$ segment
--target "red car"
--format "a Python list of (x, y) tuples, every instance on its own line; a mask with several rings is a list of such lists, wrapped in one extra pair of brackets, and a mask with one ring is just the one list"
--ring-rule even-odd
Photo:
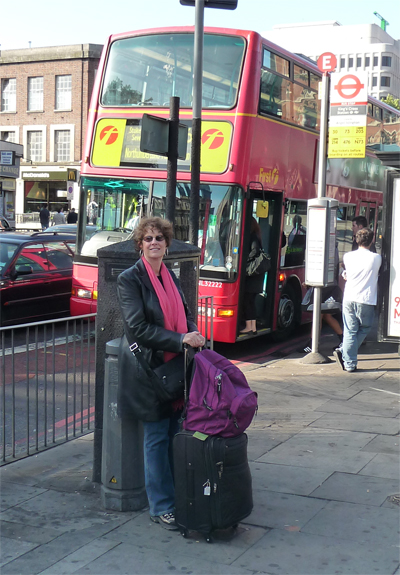
[(0, 326), (5, 326), (36, 321), (69, 315), (69, 308), (71, 292), (73, 258), (75, 246), (75, 237), (69, 235), (55, 234), (42, 234), (38, 237), (12, 233), (0, 234)]

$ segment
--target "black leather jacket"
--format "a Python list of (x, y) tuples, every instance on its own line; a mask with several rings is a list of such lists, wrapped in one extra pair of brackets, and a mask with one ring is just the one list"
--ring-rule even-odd
[[(163, 352), (168, 351), (177, 353), (183, 350), (183, 339), (184, 335), (164, 328), (164, 318), (159, 301), (144, 265), (139, 259), (135, 265), (121, 273), (117, 280), (118, 297), (124, 325), (125, 334), (121, 340), (119, 362), (118, 414), (122, 417), (132, 417), (144, 421), (157, 421), (171, 415), (172, 409), (170, 404), (161, 404), (158, 399), (147, 377), (137, 360), (129, 349), (129, 345), (135, 342), (139, 345), (145, 358), (152, 368), (157, 367), (163, 363)], [(169, 271), (182, 297), (187, 318), (188, 332), (196, 331), (197, 327), (189, 311), (178, 280), (172, 271)]]

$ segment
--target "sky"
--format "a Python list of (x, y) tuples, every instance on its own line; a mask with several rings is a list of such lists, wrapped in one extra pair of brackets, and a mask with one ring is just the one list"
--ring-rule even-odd
[[(51, 0), (38, 0), (33, 3), (29, 0), (19, 0), (15, 2), (0, 0), (0, 50), (87, 43), (104, 44), (108, 36), (112, 34), (147, 28), (174, 25), (194, 25), (195, 8), (180, 5), (179, 0), (69, 0), (63, 4), (58, 4)], [(400, 38), (400, 12), (398, 0), (280, 0), (238, 0), (238, 7), (235, 11), (206, 8), (205, 13), (205, 25), (231, 28), (255, 30), (260, 33), (272, 29), (273, 25), (334, 20), (343, 25), (381, 23), (373, 12), (378, 12), (390, 23), (386, 30), (395, 40)]]

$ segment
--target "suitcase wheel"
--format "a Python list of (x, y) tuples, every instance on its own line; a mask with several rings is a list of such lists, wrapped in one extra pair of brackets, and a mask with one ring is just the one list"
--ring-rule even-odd
[(214, 541), (212, 536), (211, 533), (207, 533), (209, 534), (205, 534), (205, 539), (207, 543), (213, 543), (213, 541)]
[(182, 537), (187, 538), (188, 536), (188, 530), (186, 529), (181, 529), (180, 532), (182, 536)]

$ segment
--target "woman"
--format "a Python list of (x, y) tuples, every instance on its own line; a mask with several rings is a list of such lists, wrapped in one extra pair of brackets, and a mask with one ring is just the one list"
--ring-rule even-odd
[[(246, 324), (244, 329), (239, 333), (244, 334), (256, 334), (256, 316), (257, 318), (255, 303), (256, 294), (262, 292), (264, 280), (264, 274), (256, 274), (258, 275), (246, 276), (245, 283), (244, 308), (244, 317)], [(252, 216), (250, 232), (250, 249), (247, 262), (256, 258), (259, 254), (262, 248), (261, 237), (261, 231), (259, 225), (254, 217)]]
[(138, 344), (145, 359), (154, 368), (171, 359), (183, 350), (183, 343), (193, 347), (203, 346), (205, 342), (190, 314), (178, 281), (174, 274), (166, 268), (162, 261), (172, 240), (172, 224), (166, 220), (159, 218), (143, 218), (134, 232), (134, 238), (140, 251), (141, 257), (134, 266), (120, 274), (118, 278), (118, 296), (124, 324), (125, 333), (121, 343), (120, 366), (121, 374), (132, 373), (132, 378), (120, 377), (118, 404), (120, 417), (135, 417), (143, 422), (144, 434), (144, 457), (145, 485), (149, 503), (151, 519), (168, 529), (176, 529), (174, 511), (174, 488), (171, 451), (171, 441), (178, 429), (181, 402), (161, 403), (144, 372), (128, 347), (134, 342)]

